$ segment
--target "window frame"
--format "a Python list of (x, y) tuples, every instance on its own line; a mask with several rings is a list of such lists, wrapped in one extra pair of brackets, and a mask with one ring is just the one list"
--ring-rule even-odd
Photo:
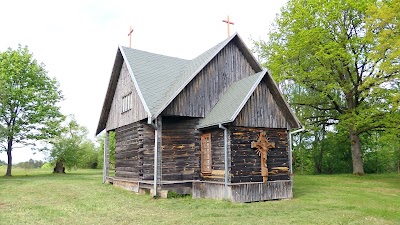
[(121, 107), (122, 111), (121, 113), (124, 113), (132, 109), (132, 92), (131, 92), (127, 94), (122, 97)]

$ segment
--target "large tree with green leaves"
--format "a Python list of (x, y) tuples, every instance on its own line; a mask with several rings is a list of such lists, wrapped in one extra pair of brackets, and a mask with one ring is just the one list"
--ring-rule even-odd
[(54, 173), (65, 173), (65, 167), (69, 169), (74, 168), (97, 168), (98, 153), (92, 141), (87, 138), (88, 130), (83, 126), (79, 125), (73, 116), (69, 116), (62, 126), (62, 131), (60, 135), (52, 139), (50, 142), (52, 146), (50, 150), (50, 159), (55, 165), (54, 169)]
[(57, 104), (63, 97), (56, 80), (48, 76), (43, 64), (38, 63), (33, 57), (28, 48), (19, 46), (16, 50), (10, 48), (6, 51), (0, 54), (0, 147), (0, 151), (7, 150), (8, 162), (6, 176), (11, 176), (12, 162), (12, 151), (15, 146), (32, 146), (34, 149), (37, 140), (45, 140), (51, 138), (59, 133), (59, 125), (63, 117), (59, 110)]
[(391, 119), (399, 113), (398, 108), (399, 94), (395, 87), (398, 83), (400, 78), (400, 27), (399, 0), (333, 0), (329, 1), (313, 0), (289, 0), (286, 6), (282, 8), (281, 13), (277, 17), (268, 42), (256, 41), (258, 52), (265, 60), (265, 64), (278, 81), (288, 84), (294, 84), (300, 87), (296, 97), (291, 98), (291, 104), (300, 107), (306, 112), (314, 112), (304, 116), (306, 123), (316, 125), (335, 125), (347, 129), (350, 137), (353, 168), (353, 174), (364, 175), (362, 152), (360, 134), (376, 130), (383, 130), (394, 125)]

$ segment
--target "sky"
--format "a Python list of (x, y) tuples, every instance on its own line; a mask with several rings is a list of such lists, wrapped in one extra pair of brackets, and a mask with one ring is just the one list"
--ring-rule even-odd
[[(66, 115), (73, 114), (79, 123), (89, 129), (89, 138), (94, 139), (98, 121), (116, 54), (119, 45), (129, 46), (129, 40), (128, 33), (131, 25), (133, 29), (132, 42), (132, 48), (187, 59), (193, 58), (227, 38), (227, 24), (222, 22), (229, 14), (230, 20), (235, 23), (230, 27), (231, 33), (238, 32), (249, 48), (253, 47), (251, 40), (268, 40), (268, 32), (275, 17), (287, 0), (204, 0), (200, 1), (158, 0), (137, 1), (133, 0), (88, 0), (84, 1), (76, 0), (65, 1), (43, 0), (16, 0), (10, 1), (0, 0), (0, 53), (10, 47), (16, 49), (18, 44), (27, 45), (34, 58), (45, 64), (49, 76), (57, 78), (65, 99), (60, 104), (62, 113)], [(13, 149), (13, 164), (31, 159), (42, 160), (46, 157), (42, 152), (33, 152), (28, 148)], [(0, 159), (6, 161), (6, 152), (1, 152)]]

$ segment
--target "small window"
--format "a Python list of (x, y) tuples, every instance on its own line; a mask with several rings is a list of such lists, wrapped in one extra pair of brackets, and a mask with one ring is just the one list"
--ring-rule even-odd
[(131, 108), (132, 110), (132, 93), (129, 93), (129, 94), (122, 97), (122, 113), (123, 113), (130, 110)]
[(211, 175), (212, 171), (212, 163), (211, 144), (211, 133), (206, 133), (208, 134), (202, 134), (201, 137), (201, 171), (203, 175)]

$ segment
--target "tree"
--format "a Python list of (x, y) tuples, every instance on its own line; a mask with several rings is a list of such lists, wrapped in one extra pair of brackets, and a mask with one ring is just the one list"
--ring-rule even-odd
[(19, 46), (17, 50), (10, 49), (0, 54), (0, 138), (1, 150), (7, 151), (8, 161), (6, 176), (11, 176), (12, 162), (12, 151), (16, 144), (20, 146), (25, 146), (29, 145), (35, 148), (35, 140), (45, 140), (51, 138), (59, 133), (59, 125), (63, 117), (59, 110), (57, 104), (63, 97), (56, 80), (49, 77), (46, 70), (44, 64), (39, 64), (29, 52), (27, 47), (23, 47)]
[(324, 125), (329, 126), (334, 125), (341, 129), (347, 128), (350, 137), (353, 169), (353, 174), (364, 175), (364, 170), (360, 135), (374, 130), (383, 130), (394, 124), (386, 123), (390, 117), (398, 111), (398, 94), (393, 87), (399, 80), (399, 51), (400, 47), (399, 16), (398, 11), (392, 10), (387, 19), (382, 19), (381, 11), (389, 8), (398, 7), (398, 0), (389, 1), (363, 0), (334, 0), (330, 1), (308, 0), (290, 0), (277, 17), (268, 42), (256, 41), (258, 51), (275, 78), (281, 82), (294, 83), (301, 87), (302, 94), (297, 98), (292, 98), (291, 104), (304, 109), (312, 109), (314, 113), (304, 117), (308, 124)]
[(61, 134), (57, 137), (50, 141), (52, 145), (50, 156), (51, 161), (55, 164), (54, 173), (65, 173), (65, 167), (69, 169), (74, 168), (97, 168), (97, 163), (98, 153), (95, 148), (93, 142), (86, 138), (88, 132), (86, 128), (78, 124), (74, 117), (70, 115), (64, 123)]

